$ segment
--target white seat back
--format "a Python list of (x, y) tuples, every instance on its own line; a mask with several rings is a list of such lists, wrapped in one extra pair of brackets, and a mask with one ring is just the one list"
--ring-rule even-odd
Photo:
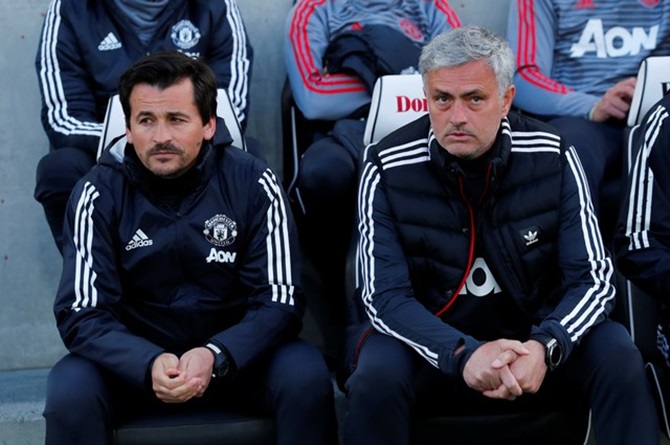
[(650, 56), (642, 61), (638, 71), (637, 80), (628, 116), (627, 125), (628, 127), (625, 132), (624, 171), (629, 172), (634, 163), (638, 148), (637, 140), (639, 137), (640, 126), (644, 117), (651, 107), (663, 97), (667, 93), (670, 88), (670, 56)]
[[(109, 100), (103, 124), (103, 132), (99, 142), (97, 157), (98, 159), (104, 150), (114, 138), (125, 134), (125, 118), (118, 94), (114, 94)], [(217, 116), (222, 118), (225, 122), (227, 128), (230, 133), (233, 140), (233, 145), (246, 151), (246, 144), (242, 135), (242, 130), (229, 97), (224, 89), (218, 89), (217, 102)]]
[(670, 56), (650, 56), (643, 60), (638, 70), (637, 81), (629, 112), (627, 126), (632, 127), (640, 123), (647, 111), (666, 94), (667, 94), (670, 88)]
[(400, 74), (396, 75), (384, 75), (377, 80), (373, 91), (370, 110), (368, 116), (363, 141), (366, 146), (379, 140), (391, 132), (427, 113), (428, 109), (423, 89), (421, 74)]

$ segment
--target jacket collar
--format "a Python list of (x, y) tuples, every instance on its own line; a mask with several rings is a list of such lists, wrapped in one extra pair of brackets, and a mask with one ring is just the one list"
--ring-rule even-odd
[[(508, 162), (510, 156), (512, 143), (511, 138), (511, 129), (509, 120), (506, 116), (501, 121), (496, 138), (493, 145), (489, 151), (489, 159), (488, 164), (491, 171), (491, 178), (495, 178), (503, 172)], [(456, 182), (458, 178), (463, 175), (462, 169), (458, 162), (457, 158), (449, 154), (439, 143), (431, 127), (429, 131), (429, 148), (432, 162), (437, 168), (440, 175), (449, 182), (453, 181)]]

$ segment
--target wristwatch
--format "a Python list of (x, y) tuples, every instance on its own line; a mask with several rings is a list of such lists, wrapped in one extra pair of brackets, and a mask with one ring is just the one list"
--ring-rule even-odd
[(225, 352), (217, 345), (213, 343), (209, 343), (205, 345), (214, 355), (214, 362), (212, 372), (212, 378), (223, 378), (228, 376), (231, 372), (231, 363), (226, 352)]
[(555, 338), (551, 338), (545, 345), (546, 346), (545, 357), (545, 361), (547, 368), (551, 371), (555, 370), (559, 365), (563, 357), (563, 349), (561, 345)]

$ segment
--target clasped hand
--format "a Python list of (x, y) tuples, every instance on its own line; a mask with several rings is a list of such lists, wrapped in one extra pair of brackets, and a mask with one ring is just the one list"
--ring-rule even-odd
[(152, 388), (159, 399), (166, 403), (183, 403), (194, 397), (201, 397), (209, 385), (212, 375), (213, 355), (207, 348), (199, 347), (186, 352), (180, 358), (170, 353), (163, 353), (155, 359), (151, 370), (152, 382)]
[(475, 350), (465, 366), (463, 374), (463, 378), (468, 386), (491, 398), (513, 400), (524, 393), (533, 393), (538, 391), (544, 379), (547, 369), (544, 359), (545, 352), (545, 346), (534, 340), (530, 340), (523, 343), (515, 340), (501, 339), (485, 343)]

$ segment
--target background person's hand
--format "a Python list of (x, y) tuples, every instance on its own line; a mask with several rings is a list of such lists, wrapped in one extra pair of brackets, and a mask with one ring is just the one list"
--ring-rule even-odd
[(629, 77), (619, 82), (610, 88), (600, 100), (594, 106), (590, 113), (590, 119), (596, 122), (604, 122), (612, 118), (622, 120), (626, 118), (630, 107), (637, 79), (634, 77)]

